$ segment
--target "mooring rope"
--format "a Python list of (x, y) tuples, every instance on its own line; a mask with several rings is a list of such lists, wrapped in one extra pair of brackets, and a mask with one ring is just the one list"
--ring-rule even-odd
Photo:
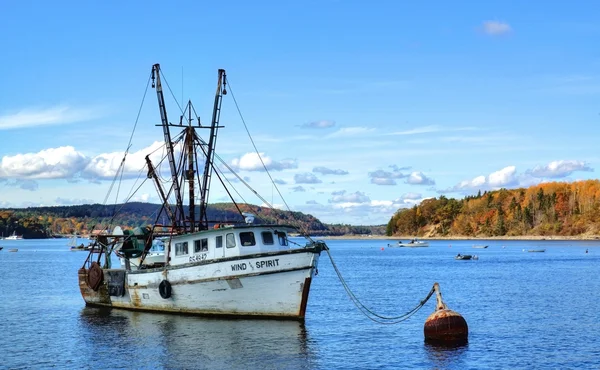
[(358, 308), (361, 313), (369, 319), (377, 323), (384, 324), (396, 324), (406, 320), (420, 310), (436, 291), (433, 286), (425, 298), (418, 303), (415, 307), (403, 314), (396, 316), (385, 316), (378, 314), (367, 307), (360, 301), (352, 291), (346, 282), (333, 259), (331, 254), (329, 248), (325, 248), (327, 253), (338, 278), (352, 302)]

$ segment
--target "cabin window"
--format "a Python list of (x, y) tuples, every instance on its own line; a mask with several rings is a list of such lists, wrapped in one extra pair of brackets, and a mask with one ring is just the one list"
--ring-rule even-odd
[(278, 232), (277, 234), (280, 246), (287, 246), (288, 244), (287, 237), (285, 233), (283, 232)]
[(240, 235), (240, 241), (242, 246), (252, 246), (256, 245), (255, 237), (253, 232), (240, 232), (239, 237)]
[(264, 245), (273, 245), (274, 243), (273, 233), (266, 231), (268, 232), (263, 232), (261, 233), (262, 239)]
[(194, 242), (194, 253), (200, 253), (198, 252), (208, 251), (208, 239), (206, 238), (198, 240), (196, 240)]
[(185, 242), (181, 243), (175, 243), (175, 254), (176, 256), (189, 254), (188, 253), (188, 242)]
[(236, 246), (235, 237), (233, 233), (228, 233), (226, 236), (226, 244), (227, 248), (232, 248)]
[(217, 236), (216, 239), (216, 246), (214, 247), (218, 248), (222, 248), (223, 244), (223, 237), (221, 236)]

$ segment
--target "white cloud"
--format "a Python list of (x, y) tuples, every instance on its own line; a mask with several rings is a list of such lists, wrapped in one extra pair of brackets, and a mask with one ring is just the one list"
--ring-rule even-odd
[(440, 193), (453, 192), (471, 193), (480, 190), (493, 190), (503, 188), (515, 187), (519, 186), (521, 182), (530, 181), (524, 177), (516, 175), (516, 166), (508, 166), (500, 170), (491, 173), (487, 176), (478, 176), (470, 180), (463, 181), (451, 188), (439, 191)]
[(37, 153), (18, 154), (13, 156), (4, 156), (0, 164), (0, 177), (8, 178), (27, 179), (49, 179), (68, 178), (72, 177), (86, 166), (88, 160), (83, 154), (78, 152), (71, 146), (52, 148), (43, 150)]
[(322, 181), (316, 177), (313, 173), (305, 173), (303, 174), (295, 174), (294, 179), (296, 184), (313, 184), (322, 183)]
[(339, 169), (331, 169), (324, 167), (314, 167), (312, 171), (317, 173), (321, 173), (323, 175), (330, 175), (328, 174), (337, 175), (347, 175), (348, 171), (343, 170)]
[(59, 197), (55, 198), (55, 203), (58, 205), (73, 205), (90, 204), (97, 203), (92, 200), (93, 199), (75, 198), (64, 198)]
[[(66, 179), (71, 182), (77, 182), (77, 178), (84, 178), (94, 181), (114, 178), (123, 158), (123, 152), (103, 153), (91, 158), (86, 156), (71, 146), (45, 149), (35, 153), (18, 154), (13, 156), (4, 156), (0, 162), (0, 178), (11, 179), (37, 179)], [(148, 154), (156, 167), (158, 166), (163, 154), (160, 148), (164, 145), (160, 142), (156, 142), (151, 145), (136, 152), (128, 154), (124, 167), (123, 178), (129, 178), (137, 176), (146, 164), (145, 158)]]
[(132, 198), (131, 197), (131, 201), (138, 202), (142, 202), (146, 203), (149, 202), (151, 198), (155, 198), (148, 193), (143, 193), (138, 195), (137, 195)]
[(389, 166), (394, 170), (391, 172), (383, 170), (377, 170), (373, 172), (369, 172), (367, 176), (371, 178), (371, 183), (378, 185), (397, 185), (395, 179), (406, 178), (408, 175), (403, 174), (400, 170), (407, 169), (410, 167), (404, 167), (400, 168), (395, 165)]
[(309, 128), (320, 129), (327, 128), (335, 126), (335, 121), (329, 120), (319, 120), (317, 121), (309, 122), (302, 125), (300, 126), (303, 128)]
[(241, 158), (236, 158), (231, 161), (232, 168), (240, 170), (253, 171), (264, 171), (265, 165), (268, 170), (279, 171), (287, 169), (294, 169), (298, 167), (297, 161), (294, 159), (285, 159), (281, 161), (276, 161), (262, 153), (258, 154), (254, 152), (244, 154)]
[(362, 127), (345, 127), (347, 128), (342, 128), (337, 131), (332, 133), (327, 136), (327, 138), (335, 138), (353, 136), (363, 135), (363, 134), (375, 131), (375, 129), (374, 128)]
[(506, 34), (512, 31), (512, 30), (511, 26), (507, 23), (499, 21), (484, 21), (482, 26), (484, 33), (494, 36), (499, 35)]
[[(93, 179), (113, 179), (117, 172), (122, 161), (124, 152), (113, 152), (111, 153), (104, 153), (93, 157), (89, 161), (82, 174), (83, 177)], [(126, 178), (136, 177), (145, 166), (146, 162), (145, 156), (149, 155), (154, 166), (158, 167), (164, 153), (160, 150), (165, 144), (157, 141), (149, 146), (132, 153), (128, 153), (123, 170), (123, 177)]]
[(64, 124), (87, 121), (97, 118), (100, 116), (96, 110), (87, 108), (74, 108), (66, 106), (59, 106), (55, 107), (42, 109), (25, 109), (13, 114), (7, 114), (0, 117), (0, 130), (30, 127), (45, 125), (53, 125)]
[(370, 202), (370, 198), (362, 192), (357, 191), (354, 193), (347, 193), (344, 191), (339, 192), (334, 192), (332, 198), (327, 201), (330, 203), (338, 203), (342, 204), (347, 203), (354, 203), (352, 204)]
[(435, 185), (435, 181), (432, 179), (423, 174), (422, 172), (418, 171), (413, 171), (408, 177), (405, 182), (408, 184), (415, 185)]
[[(371, 200), (364, 193), (358, 192), (348, 194), (344, 191), (338, 191), (333, 198), (324, 205), (312, 200), (306, 202), (306, 204), (297, 206), (297, 209), (305, 213), (317, 215), (321, 221), (329, 223), (339, 223), (342, 216), (348, 222), (354, 225), (365, 225), (384, 224), (389, 221), (390, 217), (400, 208), (408, 208), (416, 204), (421, 200), (414, 200), (414, 201), (398, 199), (392, 200)], [(336, 202), (332, 201), (335, 198)]]
[(300, 186), (293, 187), (289, 189), (293, 191), (294, 192), (304, 192), (307, 190), (304, 187), (299, 185)]
[(488, 177), (488, 184), (493, 188), (498, 188), (510, 186), (518, 184), (518, 180), (516, 176), (516, 166), (508, 166), (500, 170), (492, 173)]
[(37, 181), (28, 179), (16, 179), (15, 181), (6, 183), (7, 186), (16, 187), (25, 190), (34, 191), (38, 189), (39, 185)]
[(426, 133), (436, 132), (441, 131), (441, 127), (437, 125), (429, 125), (431, 126), (426, 126), (414, 128), (409, 130), (393, 132), (389, 134), (391, 135), (412, 135)]
[(526, 172), (531, 175), (538, 178), (561, 178), (566, 177), (570, 175), (576, 171), (582, 171), (593, 172), (593, 169), (587, 165), (584, 161), (568, 160), (560, 160), (556, 161), (551, 161), (548, 165), (544, 166), (537, 166)]
[(400, 200), (417, 200), (422, 198), (422, 194), (409, 192), (401, 195)]

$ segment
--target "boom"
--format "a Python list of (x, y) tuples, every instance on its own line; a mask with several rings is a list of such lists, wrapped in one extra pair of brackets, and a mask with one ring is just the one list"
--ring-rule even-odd
[[(160, 64), (154, 64), (152, 68), (152, 86), (156, 88), (161, 119), (161, 124), (163, 128), (169, 163), (171, 172), (173, 189), (176, 197), (176, 203), (175, 216), (172, 222), (175, 227), (182, 227), (184, 232), (186, 231), (186, 225), (183, 221), (179, 226), (177, 215), (179, 212), (179, 220), (184, 220), (185, 216), (181, 191), (178, 179), (177, 168), (174, 155), (174, 148), (170, 133), (169, 126), (162, 87), (160, 76)], [(156, 78), (156, 84), (154, 82)]]

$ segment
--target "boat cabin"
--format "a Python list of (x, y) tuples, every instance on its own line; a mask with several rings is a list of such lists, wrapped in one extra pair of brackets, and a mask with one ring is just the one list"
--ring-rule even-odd
[(280, 225), (270, 226), (233, 226), (218, 228), (173, 238), (167, 246), (170, 257), (170, 265), (175, 265), (212, 259), (226, 258), (254, 254), (274, 252), (289, 249), (288, 234), (289, 229)]

